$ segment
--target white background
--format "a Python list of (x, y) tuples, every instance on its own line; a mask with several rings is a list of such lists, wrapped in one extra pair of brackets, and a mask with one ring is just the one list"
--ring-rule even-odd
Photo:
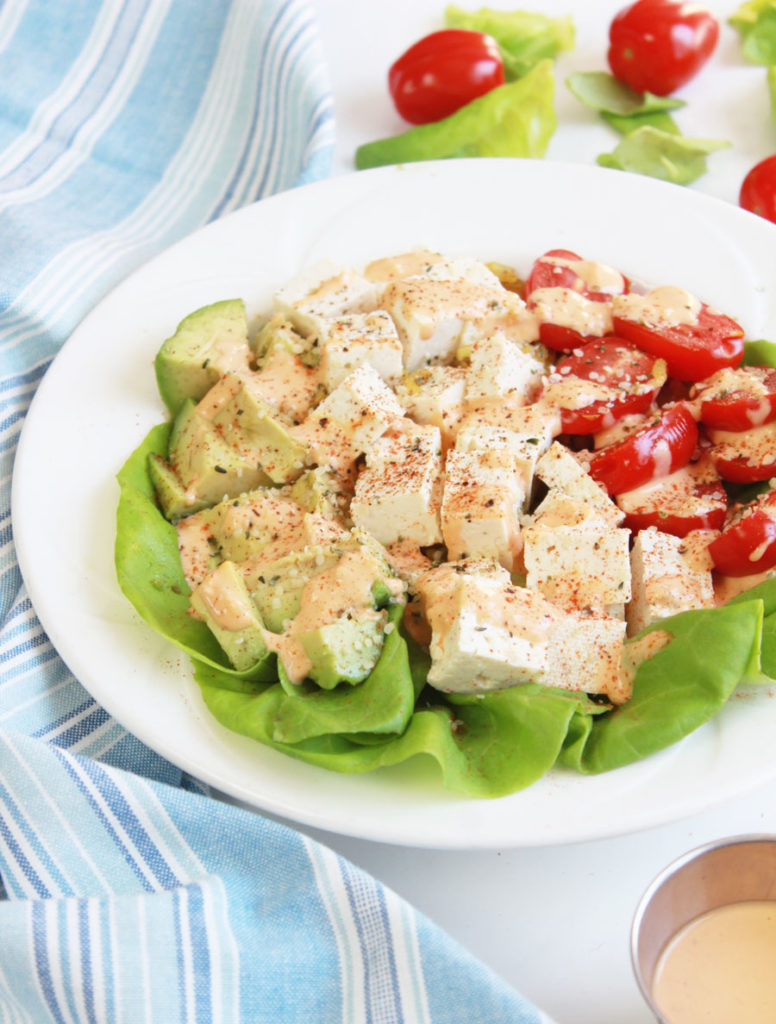
[[(776, 785), (770, 785), (741, 800), (675, 825), (612, 840), (559, 847), (483, 852), (437, 852), (394, 847), (306, 830), (397, 891), (557, 1020), (558, 1024), (639, 1024), (654, 1020), (638, 993), (629, 962), (629, 928), (635, 904), (651, 879), (670, 859), (707, 840), (736, 833), (776, 831)], [(385, 85), (387, 68), (415, 39), (442, 26), (444, 0), (315, 0), (336, 103), (337, 145), (334, 174), (352, 170), (354, 149), (362, 143), (407, 128), (393, 109)], [(710, 64), (679, 94), (689, 105), (674, 115), (685, 136), (728, 139), (734, 146), (709, 157), (709, 172), (692, 187), (735, 203), (743, 176), (753, 164), (776, 150), (776, 123), (771, 118), (763, 69), (743, 63), (736, 33), (723, 22), (736, 7), (718, 1), (708, 4), (723, 20), (720, 43)], [(568, 93), (563, 80), (573, 70), (605, 70), (608, 23), (622, 4), (596, 0), (524, 0), (512, 4), (491, 0), (491, 6), (573, 15), (578, 45), (557, 62), (557, 111), (560, 124), (546, 158), (592, 164), (598, 153), (614, 149), (618, 137)], [(515, 195), (515, 203), (526, 202), (526, 216), (537, 217), (528, 197)], [(666, 223), (666, 245), (678, 243)], [(599, 214), (624, 217), (626, 211), (611, 210)], [(460, 3), (470, 10), (480, 4)]]

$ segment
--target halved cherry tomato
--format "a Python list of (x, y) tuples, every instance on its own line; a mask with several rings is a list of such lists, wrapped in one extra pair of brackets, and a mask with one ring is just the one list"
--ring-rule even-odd
[(430, 123), (446, 117), (474, 99), (504, 83), (505, 79), (502, 60), (497, 43), (491, 36), (474, 31), (453, 28), (438, 31), (424, 37), (408, 49), (389, 69), (388, 78), (389, 90), (397, 110), (404, 119), (414, 124)]
[[(614, 337), (609, 337), (589, 342), (558, 362), (543, 393), (543, 400), (560, 408), (562, 434), (593, 434), (612, 426), (623, 416), (647, 411), (665, 379), (665, 363)], [(591, 382), (594, 393), (604, 393), (583, 406), (576, 406), (574, 400), (584, 396), (586, 384), (575, 382)]]
[[(628, 292), (628, 281), (622, 274), (603, 264), (584, 260), (571, 250), (554, 249), (545, 253), (534, 262), (526, 282), (525, 295), (530, 307), (531, 294), (542, 289), (564, 288), (576, 293), (590, 302), (610, 303), (613, 295)], [(572, 327), (552, 322), (540, 322), (539, 335), (541, 342), (555, 351), (570, 351), (600, 334), (583, 332)], [(586, 270), (601, 272), (597, 285), (584, 277)], [(611, 333), (607, 330), (601, 333)]]
[(741, 186), (739, 197), (739, 205), (743, 208), (773, 222), (776, 222), (776, 153), (755, 165), (746, 175)]
[(743, 328), (729, 317), (710, 308), (702, 303), (695, 323), (663, 327), (654, 327), (634, 319), (615, 313), (613, 317), (614, 332), (643, 350), (665, 360), (669, 376), (688, 382), (699, 382), (722, 368), (738, 366), (742, 360), (744, 349)]
[(719, 23), (715, 15), (700, 5), (679, 0), (638, 0), (617, 14), (610, 25), (608, 59), (613, 75), (638, 92), (649, 92), (663, 96), (672, 93), (696, 75), (711, 55), (718, 41)]
[(716, 569), (727, 576), (740, 577), (765, 571), (776, 566), (776, 490), (770, 490), (749, 505), (742, 507), (718, 537), (710, 544), (708, 549)]
[(776, 420), (776, 369), (770, 367), (742, 366), (736, 369), (726, 369), (695, 385), (690, 392), (691, 398), (700, 400), (700, 421), (711, 428), (732, 431), (743, 431)]
[(589, 464), (590, 474), (612, 495), (632, 490), (660, 477), (664, 477), (688, 464), (695, 449), (698, 438), (698, 429), (692, 414), (683, 403), (664, 409), (641, 428), (622, 440), (600, 449), (592, 457)]
[(773, 421), (762, 426), (743, 431), (721, 431), (713, 429), (707, 431), (712, 444), (708, 451), (720, 477), (730, 482), (739, 483), (751, 483), (767, 480), (776, 475), (776, 422)]
[(663, 532), (682, 537), (695, 530), (721, 530), (725, 520), (728, 506), (727, 496), (718, 474), (707, 456), (636, 490), (616, 495), (615, 502), (625, 514), (624, 525), (634, 532), (653, 526)]

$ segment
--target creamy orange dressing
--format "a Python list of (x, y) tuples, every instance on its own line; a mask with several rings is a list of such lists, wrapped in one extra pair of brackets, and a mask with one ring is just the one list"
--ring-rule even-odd
[(385, 282), (422, 274), (432, 266), (446, 262), (445, 257), (438, 253), (420, 250), (390, 257), (375, 260), (368, 264), (364, 271), (364, 276), (369, 280), (377, 282)]
[(197, 588), (197, 593), (214, 620), (221, 628), (231, 631), (238, 631), (254, 624), (250, 606), (246, 601), (244, 592), (235, 586), (231, 575), (227, 570), (231, 563), (224, 562), (210, 573)]
[(725, 459), (734, 459), (757, 466), (776, 461), (776, 420), (741, 432), (712, 429), (708, 429), (709, 436), (715, 445), (717, 454)]
[(668, 1024), (772, 1024), (776, 1019), (776, 984), (774, 980), (776, 961), (776, 901), (749, 901), (717, 908), (691, 922), (672, 939), (658, 961), (652, 991), (655, 1002)]
[(281, 348), (274, 348), (266, 358), (260, 371), (256, 373), (246, 382), (253, 393), (279, 410), (295, 422), (301, 421), (309, 412), (318, 389), (318, 377), (316, 371), (304, 365), (296, 355)]
[(662, 286), (642, 295), (635, 292), (613, 297), (612, 306), (614, 316), (636, 321), (652, 328), (667, 329), (683, 325), (693, 325), (697, 323), (701, 302), (691, 293), (675, 286)]
[(604, 402), (611, 401), (613, 396), (612, 389), (605, 384), (570, 376), (565, 378), (555, 373), (551, 378), (541, 397), (542, 403), (549, 407), (557, 407), (571, 410), (583, 408), (595, 402)]
[(530, 296), (530, 307), (540, 321), (570, 328), (584, 335), (601, 336), (612, 332), (612, 310), (609, 302), (599, 302), (588, 299), (575, 290), (564, 287), (549, 287), (535, 289)]
[(605, 264), (594, 261), (576, 260), (553, 256), (543, 256), (542, 262), (570, 269), (576, 274), (587, 288), (593, 291), (615, 295), (621, 293), (624, 287), (624, 280), (622, 274)]

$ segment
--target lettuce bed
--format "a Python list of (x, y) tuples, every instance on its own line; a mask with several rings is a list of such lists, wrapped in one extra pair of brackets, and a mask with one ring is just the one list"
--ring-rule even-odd
[(428, 657), (398, 628), (388, 635), (379, 663), (363, 684), (326, 691), (282, 686), (274, 654), (243, 673), (232, 670), (208, 628), (188, 615), (188, 589), (178, 557), (176, 532), (159, 511), (147, 470), (148, 454), (167, 454), (168, 423), (153, 428), (119, 473), (120, 494), (115, 551), (117, 575), (121, 589), (147, 623), (191, 656), (194, 675), (210, 713), (227, 728), (280, 750), (293, 757), (335, 771), (358, 774), (424, 754), (437, 761), (446, 788), (474, 797), (497, 797), (528, 787), (556, 764), (584, 773), (600, 773), (637, 761), (682, 739), (712, 717), (724, 705), (739, 682), (770, 682), (776, 675), (776, 579), (766, 582), (722, 608), (680, 614), (655, 626), (671, 633), (672, 641), (638, 669), (630, 702), (609, 712), (582, 695), (531, 685), (478, 696), (446, 696), (425, 686)]

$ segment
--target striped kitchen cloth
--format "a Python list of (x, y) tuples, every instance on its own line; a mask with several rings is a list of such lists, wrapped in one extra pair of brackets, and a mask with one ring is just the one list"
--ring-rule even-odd
[[(332, 165), (333, 111), (313, 17), (303, 0), (4, 0), (0, 8), (0, 493), (0, 878), (0, 1020), (13, 1024), (257, 1024), (403, 1024), (502, 1024), (546, 1021), (542, 1014), (397, 896), (324, 847), (290, 829), (217, 799), (126, 732), (94, 702), (58, 657), (34, 615), (15, 560), (9, 505), (14, 452), (27, 407), (48, 365), (77, 323), (110, 288), (149, 257), (208, 221), (268, 194), (324, 176)], [(50, 502), (55, 529), (57, 499), (41, 480), (41, 499)]]

